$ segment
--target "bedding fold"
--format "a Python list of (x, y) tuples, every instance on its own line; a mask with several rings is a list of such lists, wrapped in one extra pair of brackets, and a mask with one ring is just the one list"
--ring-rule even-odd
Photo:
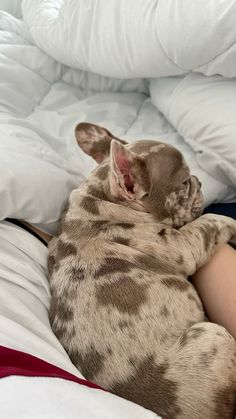
[(194, 1), (184, 0), (122, 0), (118, 2), (114, 0), (79, 0), (24, 0), (22, 8), (24, 19), (37, 45), (57, 60), (66, 65), (107, 76), (121, 78), (174, 76), (191, 71), (201, 72), (208, 75), (220, 74), (229, 77), (236, 76), (236, 68), (234, 64), (236, 59), (236, 36), (235, 27), (236, 5), (235, 0), (198, 0)]
[(183, 77), (177, 77), (158, 79), (152, 79), (150, 86), (150, 92), (152, 100), (155, 105), (164, 115), (194, 151), (200, 167), (212, 176), (222, 182), (236, 188), (236, 80), (218, 76), (207, 77), (201, 74), (191, 73)]

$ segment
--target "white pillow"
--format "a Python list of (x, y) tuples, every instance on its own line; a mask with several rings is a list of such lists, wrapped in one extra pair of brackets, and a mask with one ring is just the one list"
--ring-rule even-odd
[(173, 125), (189, 145), (193, 148), (196, 153), (199, 165), (207, 172), (220, 181), (232, 186), (236, 188), (236, 79), (228, 79), (221, 76), (208, 77), (196, 73), (192, 73), (182, 77), (165, 78), (151, 81), (150, 89), (153, 102), (165, 116), (169, 122)]
[(236, 44), (235, 22), (236, 4), (235, 0), (200, 0), (196, 1), (182, 0), (87, 0), (82, 1), (70, 0), (24, 0), (22, 4), (23, 16), (37, 45), (60, 62), (73, 67), (107, 76), (120, 78), (176, 76), (191, 71), (200, 71), (208, 75), (221, 74), (225, 76), (235, 76)]

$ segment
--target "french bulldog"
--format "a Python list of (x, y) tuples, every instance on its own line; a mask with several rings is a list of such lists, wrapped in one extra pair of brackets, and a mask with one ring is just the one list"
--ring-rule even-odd
[(199, 419), (234, 418), (236, 409), (236, 341), (223, 327), (206, 321), (202, 304), (189, 278), (209, 260), (219, 246), (230, 241), (236, 234), (236, 221), (228, 217), (210, 214), (202, 215), (203, 201), (200, 182), (192, 175), (181, 153), (173, 147), (158, 141), (139, 141), (129, 144), (113, 135), (106, 129), (89, 123), (79, 123), (75, 131), (79, 147), (99, 164), (86, 181), (71, 193), (68, 206), (61, 222), (61, 232), (50, 242), (48, 264), (51, 293), (50, 321), (54, 332), (66, 350), (74, 364), (85, 377), (107, 390), (141, 405), (155, 412), (164, 419)]

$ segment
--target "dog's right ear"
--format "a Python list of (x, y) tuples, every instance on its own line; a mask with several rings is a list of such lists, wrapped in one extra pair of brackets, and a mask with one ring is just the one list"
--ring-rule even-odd
[(128, 144), (124, 141), (119, 139), (114, 136), (106, 129), (97, 125), (85, 122), (78, 124), (75, 129), (75, 134), (77, 142), (79, 146), (84, 152), (92, 157), (98, 163), (102, 163), (105, 158), (109, 157), (110, 153), (110, 149), (111, 141), (115, 139), (123, 144)]

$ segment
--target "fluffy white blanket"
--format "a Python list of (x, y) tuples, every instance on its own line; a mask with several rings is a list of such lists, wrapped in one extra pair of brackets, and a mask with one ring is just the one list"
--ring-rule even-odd
[(0, 12), (0, 168), (0, 219), (7, 217), (23, 218), (37, 224), (42, 223), (53, 233), (70, 192), (92, 170), (93, 164), (77, 147), (74, 138), (74, 128), (77, 123), (84, 120), (104, 125), (115, 134), (133, 141), (139, 138), (158, 138), (176, 146), (183, 152), (194, 174), (198, 175), (202, 182), (206, 205), (215, 202), (236, 200), (236, 145), (235, 141), (236, 127), (236, 81), (227, 77), (234, 75), (234, 18), (236, 11), (236, 1), (200, 0), (196, 2), (161, 0), (119, 0), (80, 0), (24, 0), (22, 4), (23, 19), (18, 19), (4, 12)]

